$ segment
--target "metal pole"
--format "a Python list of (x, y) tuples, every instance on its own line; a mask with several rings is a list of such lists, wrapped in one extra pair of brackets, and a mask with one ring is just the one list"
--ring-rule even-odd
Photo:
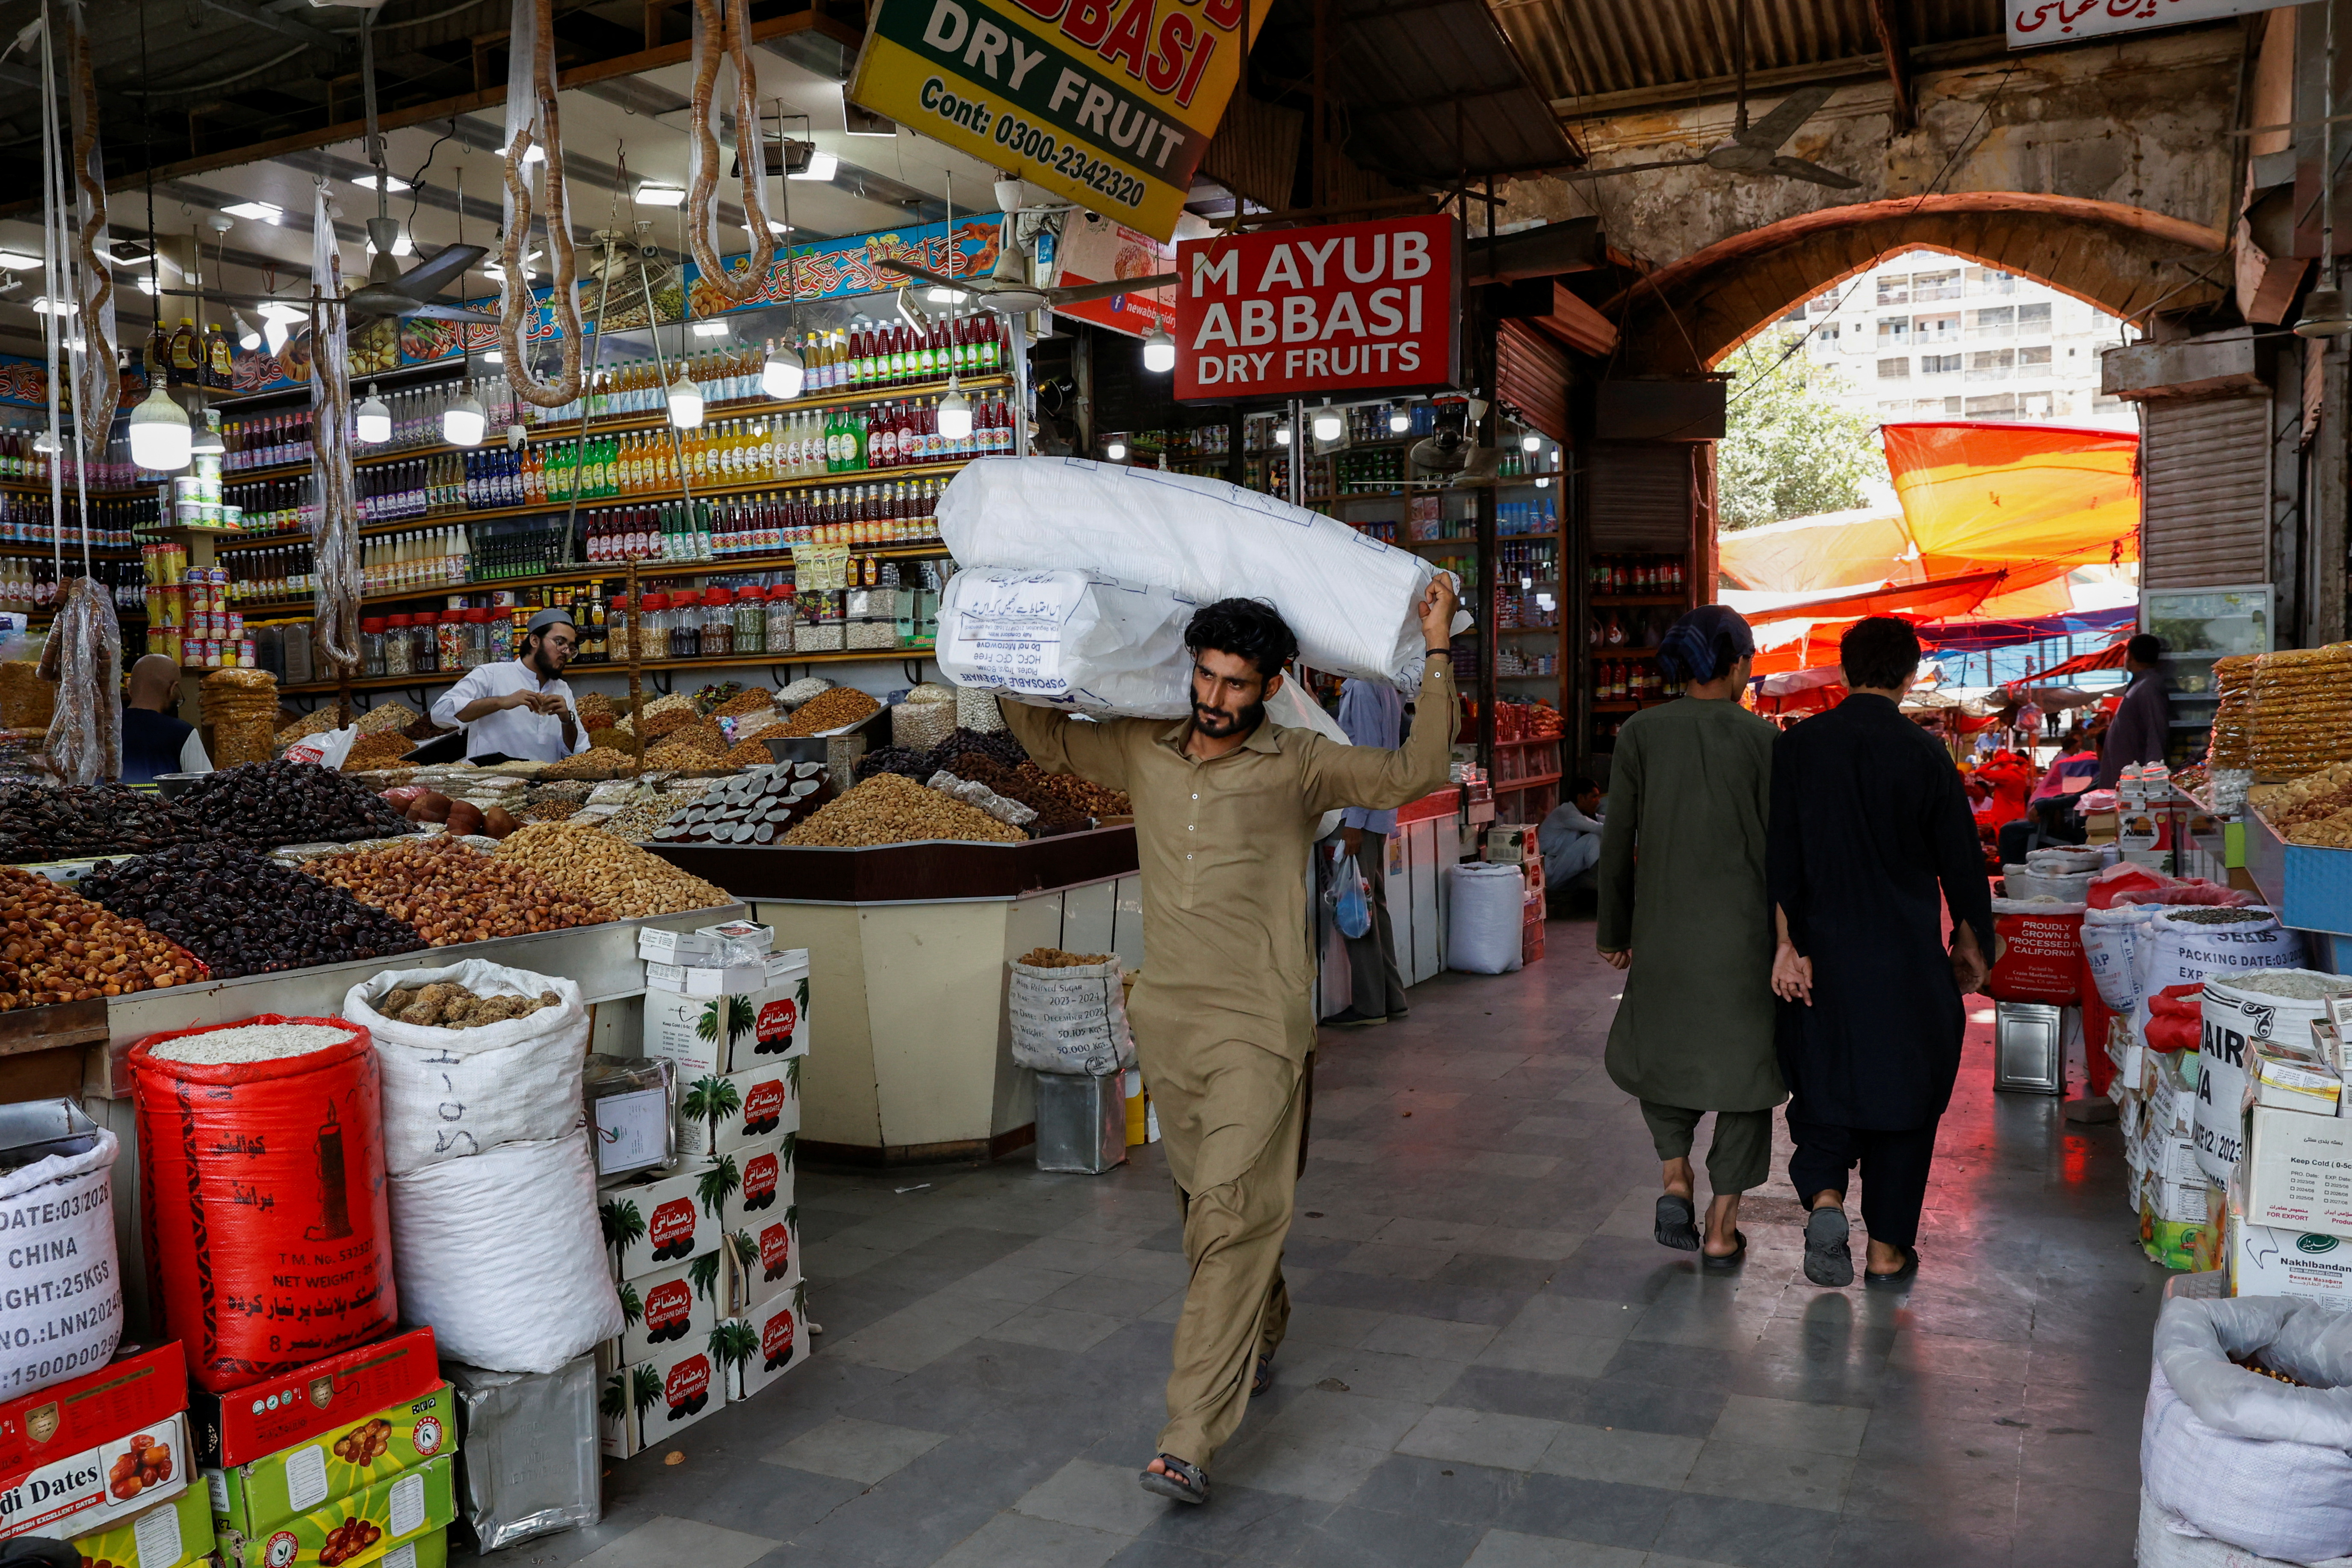
[(1293, 505), (1303, 505), (1304, 492), (1303, 472), (1305, 460), (1306, 433), (1302, 424), (1303, 401), (1294, 398), (1287, 405), (1287, 416), (1290, 437), (1288, 469), (1287, 498)]
[(645, 734), (642, 709), (642, 637), (643, 616), (637, 559), (633, 553), (627, 560), (625, 571), (626, 596), (628, 606), (628, 675), (631, 728), (636, 763), (642, 768), (645, 753)]

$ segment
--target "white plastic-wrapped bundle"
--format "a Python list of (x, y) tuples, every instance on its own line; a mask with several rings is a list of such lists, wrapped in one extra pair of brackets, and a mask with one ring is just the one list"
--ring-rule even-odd
[(1502, 973), (1522, 967), (1525, 878), (1518, 865), (1465, 861), (1451, 868), (1447, 968), (1466, 973)]
[(1075, 569), (1033, 571), (973, 565), (955, 573), (941, 595), (936, 659), (944, 677), (961, 687), (996, 690), (1033, 703), (1105, 716), (1178, 720), (1192, 712), (1184, 631), (1199, 604), (1190, 597), (1160, 588)]
[[(973, 461), (953, 479), (939, 501), (938, 520), (942, 539), (957, 560), (1025, 571), (1076, 570), (1160, 585), (1204, 604), (1227, 597), (1261, 597), (1274, 605), (1298, 639), (1303, 662), (1326, 671), (1389, 680), (1409, 695), (1418, 690), (1425, 657), (1416, 611), (1435, 572), (1427, 562), (1332, 519), (1222, 481), (1144, 468), (1057, 458), (991, 458)], [(1467, 615), (1457, 615), (1455, 632), (1467, 626)]]

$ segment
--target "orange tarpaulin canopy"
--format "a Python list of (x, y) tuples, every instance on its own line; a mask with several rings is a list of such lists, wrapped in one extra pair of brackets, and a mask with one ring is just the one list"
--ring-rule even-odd
[(1937, 422), (1885, 425), (1880, 430), (1893, 481), (1921, 563), (1932, 574), (1987, 566), (2136, 560), (2139, 502), (2137, 436), (2126, 433), (2027, 424)]

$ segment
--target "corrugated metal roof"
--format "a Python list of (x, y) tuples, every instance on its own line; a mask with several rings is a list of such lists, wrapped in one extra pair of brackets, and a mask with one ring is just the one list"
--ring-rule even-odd
[[(1583, 159), (1562, 128), (1540, 81), (1531, 75), (1483, 0), (1328, 0), (1327, 89), (1340, 107), (1341, 141), (1352, 160), (1393, 178), (1445, 183), (1461, 176), (1574, 167)], [(1252, 56), (1261, 80), (1271, 75), (1287, 85), (1286, 103), (1303, 108), (1309, 100), (1298, 89), (1313, 73), (1314, 7), (1305, 0), (1279, 0)]]
[[(1738, 0), (1491, 0), (1492, 8), (1549, 99), (1566, 100), (1729, 77), (1737, 70)], [(1867, 0), (1749, 0), (1748, 67), (1751, 72), (1795, 68), (1879, 53), (1881, 47)], [(1890, 8), (1905, 42), (1913, 48), (2000, 34), (2003, 22), (2000, 0), (1890, 0)]]

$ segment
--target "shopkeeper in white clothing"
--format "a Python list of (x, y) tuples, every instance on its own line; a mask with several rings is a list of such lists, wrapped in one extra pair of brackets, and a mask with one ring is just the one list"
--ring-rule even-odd
[(533, 616), (528, 624), (521, 650), (513, 660), (480, 666), (467, 674), (431, 705), (431, 715), (437, 724), (465, 728), (467, 759), (478, 764), (508, 760), (551, 762), (588, 749), (587, 736), (575, 713), (572, 691), (562, 677), (576, 645), (576, 629), (566, 610), (551, 607)]

